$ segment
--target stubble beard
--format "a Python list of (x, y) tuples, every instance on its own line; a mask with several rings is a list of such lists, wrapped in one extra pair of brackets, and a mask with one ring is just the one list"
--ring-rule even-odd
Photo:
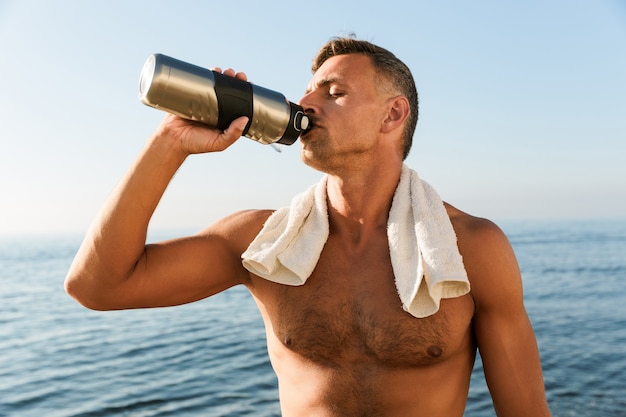
[(330, 139), (324, 134), (318, 134), (321, 132), (314, 132), (309, 135), (315, 135), (302, 142), (301, 155), (301, 159), (307, 166), (324, 173), (328, 173), (332, 170), (334, 155), (329, 145)]
[(308, 143), (305, 149), (304, 145), (301, 152), (301, 160), (308, 166), (316, 170), (326, 174), (340, 176), (349, 175), (356, 168), (362, 164), (361, 157), (358, 155), (363, 155), (364, 150), (353, 150), (349, 152), (336, 149), (326, 145), (328, 142), (321, 141), (312, 146)]
[(341, 138), (331, 137), (326, 129), (320, 128), (315, 131), (309, 132), (307, 136), (301, 142), (301, 160), (308, 166), (320, 172), (332, 175), (344, 175), (349, 174), (357, 168), (363, 163), (363, 156), (372, 151), (365, 145), (360, 145), (353, 144), (350, 146), (332, 146), (336, 143), (341, 143)]

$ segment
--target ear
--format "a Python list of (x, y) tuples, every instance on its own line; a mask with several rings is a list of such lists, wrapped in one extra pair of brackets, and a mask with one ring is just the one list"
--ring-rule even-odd
[(381, 128), (382, 132), (387, 133), (399, 127), (402, 127), (405, 121), (408, 117), (410, 113), (410, 106), (408, 100), (403, 96), (396, 96), (389, 99), (387, 103), (388, 105), (388, 109), (386, 117)]

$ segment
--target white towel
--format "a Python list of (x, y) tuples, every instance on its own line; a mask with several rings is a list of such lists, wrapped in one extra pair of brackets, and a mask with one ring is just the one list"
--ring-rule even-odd
[[(442, 201), (433, 187), (419, 178), (416, 172), (403, 165), (401, 177), (393, 198), (388, 220), (387, 230), (391, 261), (395, 277), (395, 283), (403, 309), (419, 319), (437, 313), (442, 298), (452, 298), (467, 294), (471, 289), (456, 241), (456, 236)], [(279, 209), (269, 217), (263, 228), (242, 256), (244, 267), (254, 274), (274, 282), (289, 285), (303, 285), (313, 272), (329, 234), (326, 193), (326, 175), (321, 181), (293, 199), (290, 206)]]

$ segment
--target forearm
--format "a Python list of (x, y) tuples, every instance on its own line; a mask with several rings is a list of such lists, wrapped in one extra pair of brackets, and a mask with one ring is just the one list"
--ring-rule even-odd
[(138, 158), (108, 199), (103, 208), (93, 222), (72, 264), (66, 280), (66, 290), (83, 304), (91, 304), (94, 297), (104, 298), (107, 291), (115, 288), (129, 278), (143, 255), (149, 222), (167, 186), (187, 155), (180, 151), (175, 142), (160, 131), (151, 138)]

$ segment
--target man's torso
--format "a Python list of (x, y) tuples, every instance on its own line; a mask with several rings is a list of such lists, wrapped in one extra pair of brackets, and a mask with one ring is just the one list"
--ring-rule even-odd
[(376, 237), (360, 248), (350, 249), (331, 234), (312, 275), (303, 286), (288, 286), (274, 283), (255, 276), (249, 286), (259, 306), (266, 325), (270, 358), (279, 379), (283, 415), (332, 416), (449, 416), (463, 413), (475, 354), (475, 344), (470, 330), (474, 306), (470, 295), (442, 301), (440, 310), (431, 316), (419, 320), (403, 310), (396, 290), (385, 230), (381, 229)]

